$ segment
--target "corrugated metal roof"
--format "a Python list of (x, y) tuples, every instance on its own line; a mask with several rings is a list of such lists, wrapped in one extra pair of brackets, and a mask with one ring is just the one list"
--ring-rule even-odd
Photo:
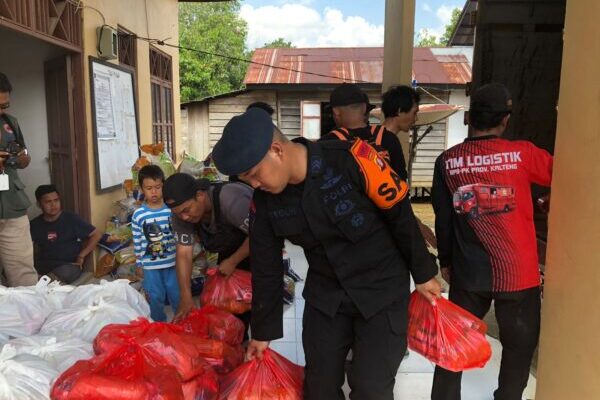
[[(281, 48), (257, 49), (251, 61), (267, 65), (250, 64), (244, 81), (246, 85), (278, 84), (338, 84), (344, 81), (351, 82), (381, 84), (383, 72), (383, 47), (364, 47), (362, 48)], [(444, 49), (415, 48), (413, 54), (413, 77), (421, 84), (465, 84), (471, 80), (471, 68), (468, 58), (462, 54)]]

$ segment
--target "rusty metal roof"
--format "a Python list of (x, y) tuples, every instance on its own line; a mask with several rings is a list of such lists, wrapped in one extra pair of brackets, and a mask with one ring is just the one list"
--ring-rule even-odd
[[(288, 84), (338, 84), (344, 81), (351, 82), (381, 84), (383, 71), (383, 47), (364, 47), (362, 48), (279, 48), (257, 49), (253, 56), (252, 61), (260, 64), (250, 64), (243, 82), (247, 85)], [(471, 66), (467, 57), (451, 48), (415, 48), (413, 54), (413, 78), (421, 84), (465, 84), (471, 80)]]

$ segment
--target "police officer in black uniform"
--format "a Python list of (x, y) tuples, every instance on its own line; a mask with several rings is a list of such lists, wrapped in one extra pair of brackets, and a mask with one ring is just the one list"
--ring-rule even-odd
[(246, 355), (261, 358), (270, 341), (283, 336), (281, 282), (283, 267), (281, 250), (285, 238), (302, 247), (310, 265), (303, 295), (306, 301), (303, 323), (303, 342), (306, 359), (304, 398), (328, 400), (343, 399), (344, 363), (349, 350), (353, 350), (354, 358), (348, 377), (352, 399), (392, 400), (396, 373), (406, 348), (407, 308), (411, 273), (416, 283), (418, 291), (431, 300), (440, 294), (440, 286), (435, 277), (437, 268), (430, 258), (418, 229), (407, 197), (408, 187), (373, 148), (364, 142), (329, 141), (314, 143), (302, 138), (290, 141), (274, 126), (268, 114), (261, 110), (253, 109), (230, 120), (213, 152), (215, 164), (222, 173), (235, 174), (255, 188), (250, 215), (250, 256), (253, 275), (252, 336)]
[[(195, 238), (198, 237), (204, 248), (211, 252), (218, 253), (219, 272), (229, 276), (236, 268), (249, 270), (248, 213), (253, 191), (251, 187), (241, 182), (229, 183), (212, 183), (206, 179), (196, 179), (186, 173), (177, 173), (167, 179), (163, 187), (164, 200), (173, 213), (172, 226), (176, 239), (176, 265), (181, 294), (180, 304), (175, 317), (177, 319), (186, 315), (193, 306), (190, 282), (192, 267), (192, 250)], [(249, 322), (249, 314), (240, 316), (244, 322)]]

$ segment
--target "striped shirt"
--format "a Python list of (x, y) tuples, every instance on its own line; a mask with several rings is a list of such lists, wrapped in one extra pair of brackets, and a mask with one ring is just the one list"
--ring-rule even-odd
[(141, 207), (134, 212), (132, 219), (132, 228), (135, 254), (137, 265), (142, 267), (147, 270), (162, 269), (175, 266), (175, 243), (171, 227), (171, 211), (165, 204), (159, 209), (154, 209), (150, 208), (144, 203)]

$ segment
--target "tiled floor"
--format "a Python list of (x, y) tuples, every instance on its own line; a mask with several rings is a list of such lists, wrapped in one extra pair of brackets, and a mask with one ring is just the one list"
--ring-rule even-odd
[[(395, 398), (399, 400), (425, 400), (430, 398), (430, 392), (434, 368), (433, 364), (415, 352), (411, 351), (408, 357), (404, 359), (399, 369), (396, 379)], [(292, 361), (301, 365), (305, 363), (301, 337), (302, 333), (302, 315), (304, 308), (304, 300), (301, 294), (304, 286), (303, 282), (296, 284), (296, 299), (293, 305), (287, 306), (284, 311), (284, 337), (272, 343), (271, 348), (277, 351)], [(498, 372), (500, 364), (501, 346), (499, 342), (492, 338), (488, 338), (492, 346), (493, 356), (485, 368), (464, 373), (462, 384), (462, 400), (489, 400), (493, 398), (492, 393), (496, 386)], [(305, 278), (308, 268), (307, 262), (300, 248), (287, 243), (286, 248), (291, 258), (291, 266), (301, 277)], [(535, 379), (530, 375), (529, 384), (524, 395), (524, 399), (533, 399), (535, 395)], [(350, 388), (344, 387), (347, 395)]]
[[(304, 282), (300, 282), (296, 284), (296, 296), (294, 304), (284, 307), (284, 319), (283, 323), (284, 337), (271, 343), (271, 348), (283, 355), (290, 360), (301, 365), (305, 365), (304, 352), (302, 346), (302, 318), (305, 302), (301, 295), (304, 287)], [(308, 264), (303, 254), (302, 249), (287, 243), (286, 248), (291, 259), (292, 269), (305, 280), (308, 268)]]

